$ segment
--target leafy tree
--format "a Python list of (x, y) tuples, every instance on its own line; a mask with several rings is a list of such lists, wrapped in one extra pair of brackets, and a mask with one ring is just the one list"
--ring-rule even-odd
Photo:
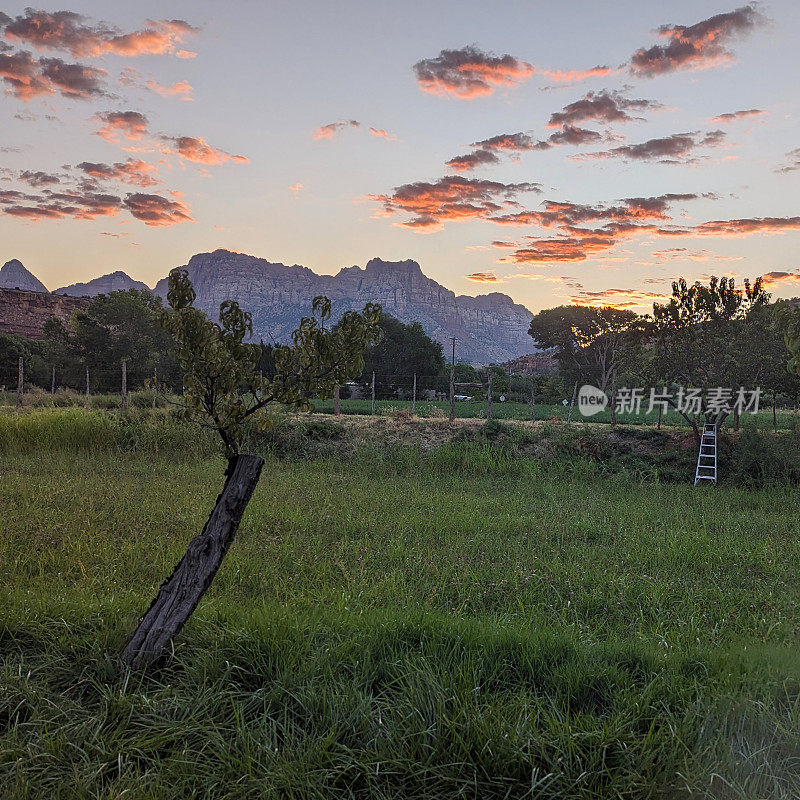
[(174, 336), (176, 358), (184, 372), (183, 417), (214, 429), (221, 437), (228, 459), (225, 483), (202, 533), (190, 542), (187, 551), (159, 591), (124, 650), (123, 659), (135, 667), (158, 660), (171, 638), (179, 632), (211, 583), (228, 550), (260, 476), (263, 458), (242, 452), (247, 422), (259, 418), (264, 425), (269, 423), (262, 414), (272, 404), (298, 409), (309, 408), (308, 395), (330, 396), (335, 387), (363, 371), (363, 350), (377, 339), (380, 307), (369, 303), (362, 312), (346, 312), (333, 329), (325, 325), (331, 314), (331, 302), (325, 297), (314, 297), (312, 316), (303, 318), (292, 336), (292, 345), (273, 347), (275, 374), (268, 378), (258, 373), (261, 346), (244, 340), (252, 334), (252, 318), (233, 301), (222, 302), (218, 324), (193, 306), (195, 293), (185, 269), (170, 272), (168, 296), (169, 308), (160, 314), (161, 325)]
[[(653, 370), (665, 383), (703, 390), (715, 387), (732, 387), (741, 375), (739, 360), (748, 340), (748, 320), (755, 323), (762, 308), (769, 302), (769, 294), (764, 290), (761, 278), (752, 283), (745, 279), (743, 289), (737, 289), (733, 279), (712, 277), (707, 286), (697, 282), (691, 286), (682, 278), (672, 283), (673, 295), (667, 304), (654, 304), (650, 360)], [(686, 412), (673, 398), (668, 401), (690, 423), (698, 443), (700, 436), (698, 423), (700, 415)], [(720, 425), (727, 415), (724, 411), (714, 418)]]
[(590, 381), (605, 391), (614, 375), (619, 369), (622, 350), (628, 332), (637, 319), (637, 315), (630, 311), (613, 308), (567, 305), (541, 311), (532, 320), (529, 333), (540, 348), (553, 349), (561, 377), (569, 382), (580, 381)]
[(381, 333), (380, 340), (366, 350), (364, 357), (364, 369), (359, 381), (365, 387), (370, 387), (373, 371), (376, 383), (376, 396), (383, 398), (391, 396), (399, 390), (409, 394), (412, 390), (414, 373), (418, 375), (418, 388), (422, 388), (420, 382), (439, 374), (445, 365), (442, 345), (428, 337), (420, 323), (405, 324), (388, 314), (382, 312), (378, 322)]

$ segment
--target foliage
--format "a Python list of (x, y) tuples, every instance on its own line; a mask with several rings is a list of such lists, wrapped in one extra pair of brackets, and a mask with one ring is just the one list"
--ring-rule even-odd
[(605, 391), (614, 373), (619, 369), (620, 355), (628, 334), (637, 319), (637, 315), (631, 311), (607, 307), (600, 308), (570, 305), (543, 310), (534, 317), (530, 326), (529, 333), (539, 347), (554, 350), (554, 356), (558, 364), (561, 377), (570, 382), (578, 380), (592, 382)]
[(276, 345), (271, 351), (275, 374), (265, 376), (259, 369), (263, 347), (244, 340), (252, 334), (252, 316), (232, 300), (221, 303), (219, 325), (193, 306), (195, 295), (187, 270), (175, 269), (169, 275), (168, 308), (161, 314), (161, 324), (176, 340), (176, 360), (184, 370), (183, 416), (218, 431), (230, 456), (239, 453), (243, 424), (256, 414), (268, 422), (261, 412), (272, 403), (295, 409), (311, 408), (310, 396), (330, 397), (336, 386), (359, 374), (363, 367), (363, 349), (377, 338), (380, 307), (367, 303), (362, 313), (346, 312), (332, 329), (324, 327), (331, 314), (331, 302), (325, 297), (314, 297), (312, 316), (303, 318), (292, 336), (292, 346)]
[(375, 373), (376, 397), (385, 398), (396, 395), (399, 390), (410, 397), (413, 387), (414, 373), (418, 376), (418, 391), (430, 386), (433, 378), (443, 370), (445, 363), (442, 346), (427, 335), (419, 322), (405, 324), (389, 314), (381, 312), (378, 321), (381, 337), (364, 352), (364, 367), (359, 381), (364, 388), (371, 388), (372, 373)]

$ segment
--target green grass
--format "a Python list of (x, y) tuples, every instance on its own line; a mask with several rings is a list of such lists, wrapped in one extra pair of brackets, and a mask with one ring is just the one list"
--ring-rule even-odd
[(268, 454), (261, 481), (226, 561), (165, 668), (131, 675), (115, 661), (129, 631), (192, 537), (200, 530), (221, 483), (224, 462), (201, 449), (183, 451), (188, 430), (169, 422), (133, 418), (108, 432), (103, 414), (39, 412), (0, 422), (0, 509), (0, 798), (483, 798), (796, 797), (800, 791), (800, 665), (800, 595), (796, 575), (800, 546), (797, 489), (787, 484), (695, 490), (689, 485), (636, 480), (581, 459), (538, 460), (513, 454), (500, 441), (462, 440), (431, 449), (362, 447), (346, 458), (323, 450), (286, 459)]

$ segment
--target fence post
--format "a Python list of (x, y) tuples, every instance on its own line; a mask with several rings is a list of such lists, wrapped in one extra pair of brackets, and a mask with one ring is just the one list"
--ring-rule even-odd
[(617, 423), (616, 411), (617, 391), (617, 375), (615, 370), (612, 377), (612, 393), (610, 407), (610, 415), (612, 427), (615, 427)]
[(534, 422), (536, 421), (535, 412), (535, 387), (532, 381), (531, 387), (530, 400), (531, 421)]
[(571, 401), (569, 406), (568, 423), (571, 423), (573, 411), (574, 404), (577, 392), (578, 382), (576, 381), (573, 391)]
[(337, 385), (334, 389), (333, 397), (334, 401), (334, 414), (339, 417), (340, 413), (340, 387)]
[(24, 375), (23, 357), (20, 355), (18, 365), (18, 376), (17, 399), (17, 408), (21, 408), (23, 403)]
[(372, 374), (371, 387), (371, 414), (374, 415), (375, 413), (375, 374), (373, 370)]
[(122, 410), (127, 412), (127, 385), (126, 362), (125, 358), (122, 361)]
[(490, 420), (492, 419), (492, 391), (493, 373), (490, 369), (488, 376), (487, 406), (487, 419)]
[(454, 392), (455, 383), (454, 376), (454, 358), (456, 337), (450, 337), (452, 344), (452, 353), (450, 375), (449, 396), (450, 394), (450, 406), (449, 421), (452, 425), (455, 417)]
[(52, 367), (51, 380), (51, 394), (54, 394), (55, 390), (55, 366)]
[(412, 415), (415, 414), (416, 397), (417, 381), (417, 375), (418, 374), (414, 373), (413, 378), (412, 402)]
[(153, 383), (152, 405), (152, 409), (155, 410), (156, 406), (157, 384), (157, 370), (154, 370)]

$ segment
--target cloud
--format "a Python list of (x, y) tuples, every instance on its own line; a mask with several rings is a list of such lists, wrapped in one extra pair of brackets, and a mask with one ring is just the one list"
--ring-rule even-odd
[(190, 51), (184, 49), (180, 49), (175, 52), (175, 57), (182, 59), (192, 59), (196, 58), (198, 54), (196, 52)]
[(12, 216), (33, 221), (52, 219), (70, 218), (84, 220), (90, 220), (102, 216), (116, 216), (121, 208), (121, 200), (113, 195), (89, 191), (67, 190), (58, 192), (45, 190), (38, 194), (30, 194), (13, 191), (0, 192), (0, 206), (3, 212)]
[(705, 133), (702, 138), (698, 132), (683, 133), (673, 134), (669, 136), (651, 139), (639, 144), (618, 146), (609, 150), (595, 153), (585, 154), (579, 158), (605, 159), (610, 158), (621, 158), (629, 160), (645, 160), (658, 161), (662, 163), (689, 163), (693, 160), (693, 153), (696, 148), (703, 147), (718, 147), (724, 140), (726, 135), (721, 129)]
[(781, 234), (788, 231), (800, 230), (800, 216), (792, 217), (771, 217), (708, 221), (691, 229), (694, 234), (700, 236), (729, 237), (735, 237), (760, 233), (765, 234)]
[(763, 283), (766, 288), (778, 286), (785, 283), (800, 283), (800, 275), (796, 269), (794, 272), (774, 271), (766, 273), (761, 276)]
[(188, 101), (192, 101), (193, 87), (186, 81), (178, 81), (171, 85), (164, 85), (154, 80), (148, 80), (145, 85), (150, 90), (163, 97), (168, 98), (174, 96), (179, 96), (181, 100)]
[(685, 247), (679, 247), (675, 248), (670, 248), (652, 251), (651, 256), (659, 261), (676, 260), (707, 261), (712, 257), (712, 253), (707, 250), (690, 250)]
[(458, 172), (469, 171), (481, 165), (500, 163), (497, 152), (521, 152), (535, 150), (545, 150), (555, 146), (566, 144), (574, 146), (599, 142), (603, 137), (597, 132), (567, 125), (562, 129), (552, 134), (547, 140), (537, 141), (526, 133), (503, 134), (472, 144), (476, 149), (465, 155), (455, 157), (446, 162), (447, 166)]
[(480, 149), (464, 155), (455, 157), (446, 162), (446, 166), (451, 168), (458, 172), (469, 171), (481, 165), (499, 163), (500, 159), (491, 150)]
[(386, 130), (382, 129), (378, 129), (371, 127), (369, 129), (370, 134), (376, 137), (384, 138), (388, 141), (394, 141), (398, 138), (393, 134), (389, 134)]
[(77, 169), (81, 170), (88, 176), (96, 180), (113, 180), (146, 188), (159, 183), (157, 170), (155, 166), (140, 160), (130, 158), (123, 162), (118, 162), (113, 164), (82, 162), (77, 165)]
[(662, 301), (667, 295), (635, 289), (621, 289), (614, 288), (596, 292), (586, 291), (581, 291), (569, 298), (571, 303), (576, 305), (598, 307), (613, 307), (623, 309), (645, 308), (650, 306), (655, 302)]
[(21, 51), (13, 53), (0, 53), (0, 78), (7, 87), (6, 92), (26, 102), (39, 96), (57, 93), (71, 99), (88, 99), (105, 94), (102, 78), (106, 75), (106, 71), (77, 63), (69, 64), (58, 58), (35, 59), (29, 51)]
[(350, 127), (360, 127), (361, 123), (355, 120), (343, 120), (336, 122), (327, 124), (318, 128), (314, 135), (314, 139), (318, 140), (327, 138), (328, 139), (332, 138), (336, 133), (342, 129)]
[(437, 57), (422, 60), (413, 65), (418, 84), (423, 91), (439, 95), (450, 95), (463, 99), (469, 99), (492, 94), (497, 87), (515, 87), (534, 73), (534, 66), (507, 54), (499, 56), (483, 52), (473, 45), (456, 50), (443, 49)]
[(173, 53), (180, 42), (189, 35), (200, 31), (183, 20), (147, 20), (143, 29), (125, 33), (115, 27), (102, 23), (91, 24), (83, 15), (68, 11), (49, 12), (28, 8), (23, 15), (13, 18), (0, 19), (0, 25), (7, 39), (32, 46), (38, 50), (65, 51), (76, 57), (87, 57), (94, 58), (111, 53), (123, 56)]
[(757, 109), (749, 109), (726, 113), (710, 118), (710, 122), (715, 123), (726, 123), (749, 117), (766, 114), (766, 111)]
[(730, 62), (733, 55), (727, 47), (735, 35), (747, 33), (763, 21), (754, 4), (749, 4), (733, 11), (715, 15), (691, 26), (675, 25), (663, 25), (656, 30), (659, 35), (667, 43), (639, 49), (632, 55), (629, 67), (632, 74), (644, 77), (652, 77), (682, 69), (702, 69)]
[(589, 92), (583, 98), (565, 106), (562, 111), (553, 113), (547, 125), (548, 129), (572, 125), (590, 119), (608, 123), (615, 122), (625, 122), (643, 119), (639, 117), (632, 116), (627, 112), (634, 111), (658, 109), (661, 105), (655, 102), (642, 99), (632, 99), (625, 97), (622, 93), (604, 90), (597, 92)]
[(192, 137), (186, 136), (174, 137), (162, 136), (161, 140), (172, 144), (167, 146), (166, 152), (175, 154), (188, 161), (209, 166), (222, 164), (228, 161), (233, 161), (239, 163), (245, 163), (250, 160), (244, 155), (233, 155), (210, 145), (201, 137)]
[(540, 68), (534, 68), (535, 74), (544, 75), (557, 83), (572, 83), (595, 77), (607, 77), (612, 71), (609, 66), (598, 66), (585, 70), (578, 70), (574, 69), (565, 71)]
[(148, 119), (144, 114), (134, 111), (113, 111), (109, 112), (102, 112), (95, 115), (94, 119), (104, 126), (95, 133), (110, 142), (118, 142), (117, 133), (121, 134), (130, 140), (139, 140), (148, 133)]
[(302, 183), (298, 182), (298, 183), (288, 187), (290, 191), (292, 191), (295, 195), (297, 197), (299, 193), (304, 187)]
[(788, 163), (775, 171), (781, 173), (788, 173), (793, 171), (800, 170), (800, 147), (787, 153), (786, 156)]
[(440, 228), (445, 221), (457, 221), (487, 217), (505, 208), (516, 205), (514, 198), (521, 193), (542, 191), (539, 183), (528, 183), (507, 184), (486, 180), (465, 178), (460, 176), (447, 176), (435, 182), (417, 182), (398, 186), (391, 195), (371, 195), (366, 198), (379, 202), (382, 206), (384, 215), (389, 216), (400, 213), (412, 214), (412, 219), (397, 224), (413, 229), (432, 230)]
[(61, 182), (58, 176), (41, 171), (35, 171), (25, 170), (20, 173), (18, 177), (22, 181), (35, 188), (43, 186), (57, 184)]
[(156, 194), (132, 193), (125, 196), (123, 204), (135, 218), (144, 222), (146, 226), (155, 227), (169, 226), (189, 221), (194, 221), (187, 206), (178, 200), (172, 200)]
[(495, 274), (493, 271), (486, 271), (465, 275), (466, 279), (474, 282), (483, 283), (497, 283), (502, 282)]

